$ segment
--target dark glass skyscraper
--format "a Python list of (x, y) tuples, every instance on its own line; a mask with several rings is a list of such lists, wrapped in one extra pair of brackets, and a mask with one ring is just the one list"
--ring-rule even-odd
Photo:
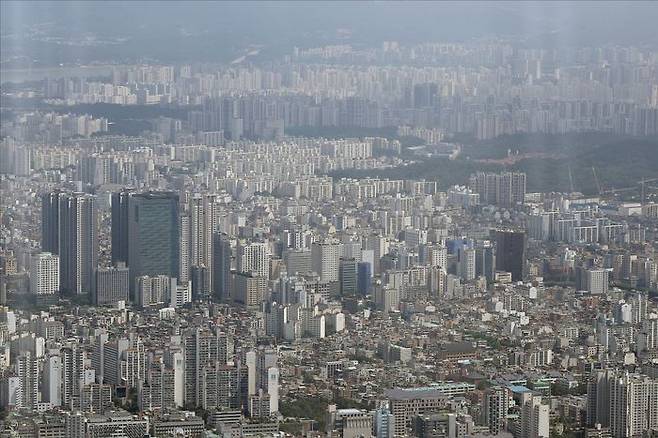
[(60, 259), (60, 287), (62, 291), (72, 293), (77, 295), (91, 293), (94, 287), (94, 273), (97, 267), (99, 247), (98, 236), (98, 225), (96, 205), (96, 198), (90, 194), (75, 193), (51, 192), (42, 196), (42, 250), (59, 255)]
[(230, 277), (232, 253), (231, 242), (230, 238), (226, 234), (220, 233), (214, 233), (213, 238), (213, 291), (216, 297), (222, 300), (228, 299), (230, 290)]
[(111, 194), (111, 225), (112, 223), (111, 233), (112, 263), (116, 265), (119, 261), (128, 264), (128, 199), (135, 193), (130, 189), (125, 189), (120, 192)]
[(372, 265), (368, 262), (359, 262), (357, 265), (357, 288), (359, 296), (363, 296), (367, 295), (370, 289), (372, 281)]
[(42, 220), (41, 225), (41, 245), (42, 251), (54, 254), (59, 254), (59, 200), (62, 193), (58, 191), (42, 194), (41, 201), (42, 211), (41, 216)]
[(511, 272), (513, 281), (518, 281), (522, 280), (524, 271), (525, 261), (526, 233), (519, 231), (502, 231), (496, 231), (496, 269), (499, 271)]
[(475, 268), (476, 272), (476, 276), (485, 276), (488, 282), (493, 282), (496, 268), (496, 259), (493, 246), (488, 244), (477, 246), (475, 249), (476, 264)]
[[(179, 199), (178, 194), (171, 192), (147, 192), (134, 194), (127, 198), (128, 218), (127, 227), (128, 265), (130, 270), (131, 288), (134, 288), (134, 278), (145, 275), (164, 275), (179, 278), (180, 256), (179, 229)], [(124, 236), (116, 236), (119, 242), (123, 242)]]

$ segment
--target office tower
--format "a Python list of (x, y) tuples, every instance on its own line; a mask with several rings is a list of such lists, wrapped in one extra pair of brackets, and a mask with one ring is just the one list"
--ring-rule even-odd
[(58, 293), (60, 288), (59, 269), (59, 257), (48, 252), (42, 252), (33, 255), (31, 258), (30, 275), (30, 292), (34, 295), (42, 296), (47, 295), (54, 295)]
[(283, 252), (283, 256), (286, 267), (286, 270), (289, 275), (303, 274), (313, 271), (311, 251), (308, 249), (288, 249)]
[(247, 409), (248, 413), (251, 418), (266, 418), (270, 416), (270, 398), (268, 394), (260, 389), (256, 395), (252, 395), (248, 397)]
[(135, 192), (131, 189), (125, 189), (120, 192), (112, 193), (111, 198), (111, 248), (112, 254), (111, 258), (113, 265), (119, 262), (123, 262), (129, 265), (128, 243), (128, 205), (129, 199)]
[(91, 363), (92, 367), (95, 371), (95, 381), (98, 383), (104, 383), (104, 360), (105, 346), (108, 342), (109, 336), (106, 330), (101, 330), (95, 337), (95, 343), (94, 350), (91, 355)]
[(462, 248), (464, 247), (458, 249), (458, 264), (457, 266), (459, 275), (463, 280), (468, 281), (475, 279), (476, 275), (476, 253), (475, 249), (471, 248)]
[(498, 230), (495, 234), (496, 240), (496, 270), (501, 271), (510, 272), (512, 276), (512, 281), (522, 281), (523, 275), (525, 264), (525, 258), (526, 236), (525, 232), (515, 231)]
[(373, 417), (371, 413), (357, 409), (336, 409), (336, 405), (329, 405), (328, 409), (327, 434), (330, 436), (336, 436), (354, 438), (359, 437), (372, 436), (373, 421)]
[(510, 397), (507, 389), (500, 387), (495, 387), (488, 389), (485, 395), (483, 411), (484, 421), (492, 434), (498, 434), (505, 429), (507, 421), (507, 414), (510, 407)]
[(351, 296), (356, 295), (357, 291), (358, 275), (357, 266), (357, 262), (355, 258), (351, 258), (347, 259), (341, 258), (339, 264), (339, 278), (340, 292), (341, 296)]
[(614, 437), (627, 438), (641, 436), (648, 431), (658, 428), (658, 381), (643, 375), (625, 373), (610, 379), (610, 428)]
[(389, 247), (389, 242), (386, 237), (375, 234), (367, 236), (365, 240), (365, 249), (372, 251), (373, 264), (372, 266), (374, 275), (380, 275), (381, 257), (388, 253)]
[(475, 273), (477, 277), (484, 276), (487, 280), (487, 282), (493, 282), (496, 268), (496, 260), (494, 247), (488, 243), (478, 246), (475, 250), (476, 261)]
[(434, 107), (437, 103), (439, 94), (438, 87), (438, 83), (423, 83), (414, 85), (413, 90), (413, 108), (421, 108)]
[(281, 238), (285, 250), (286, 249), (303, 249), (309, 247), (312, 236), (309, 230), (305, 230), (297, 228), (292, 229), (287, 229), (283, 230)]
[(76, 294), (82, 294), (91, 293), (94, 285), (93, 276), (97, 265), (98, 251), (98, 227), (95, 197), (86, 194), (54, 192), (42, 196), (42, 249), (55, 255), (59, 255), (60, 277), (60, 290)]
[(54, 254), (59, 254), (59, 217), (60, 219), (59, 210), (60, 196), (64, 196), (63, 192), (56, 191), (42, 195), (41, 200), (41, 206), (42, 210), (41, 215), (41, 247), (42, 251)]
[(179, 227), (179, 215), (178, 194), (171, 192), (147, 192), (133, 195), (129, 198), (128, 205), (129, 209), (128, 232), (129, 249), (128, 253), (131, 288), (135, 288), (134, 279), (141, 276), (147, 275), (151, 276), (164, 275), (175, 278), (179, 277), (180, 264)]
[(239, 242), (237, 250), (237, 268), (240, 273), (252, 273), (257, 276), (269, 279), (270, 260), (271, 256), (268, 244), (265, 242), (255, 242), (249, 243)]
[(210, 297), (209, 290), (210, 292), (208, 281), (209, 283), (210, 276), (208, 270), (205, 266), (193, 266), (190, 271), (190, 279), (192, 295), (192, 300), (204, 300)]
[(541, 396), (533, 395), (523, 403), (521, 411), (521, 437), (528, 438), (549, 438), (550, 427), (549, 424), (549, 405), (542, 403), (542, 399)]
[(224, 301), (229, 300), (230, 292), (232, 255), (233, 255), (231, 240), (228, 235), (221, 233), (215, 233), (213, 236), (213, 282), (214, 294), (219, 300)]
[(191, 198), (188, 203), (189, 225), (189, 249), (190, 265), (191, 269), (198, 268), (204, 268), (202, 281), (204, 285), (200, 290), (202, 296), (209, 297), (212, 292), (213, 248), (213, 226), (215, 222), (214, 215), (214, 205), (215, 197), (212, 195), (198, 195)]
[(335, 241), (326, 241), (322, 242), (314, 242), (312, 245), (312, 265), (313, 271), (317, 273), (322, 281), (329, 282), (337, 282), (339, 279), (339, 262), (342, 255), (342, 244)]
[(97, 305), (101, 305), (114, 304), (120, 301), (127, 301), (129, 294), (129, 270), (123, 262), (119, 262), (117, 267), (98, 268), (96, 272), (96, 283), (93, 296), (93, 302)]
[(442, 391), (435, 389), (427, 388), (397, 389), (386, 390), (385, 395), (388, 400), (390, 411), (394, 419), (394, 436), (410, 436), (413, 419), (420, 414), (435, 412), (442, 409), (447, 405), (449, 398)]
[(357, 265), (357, 293), (361, 296), (367, 295), (370, 291), (371, 286), (372, 282), (372, 265), (368, 262), (359, 262)]
[(103, 342), (98, 342), (94, 355), (94, 362), (102, 365), (102, 370), (97, 370), (100, 375), (99, 382), (115, 385), (120, 385), (121, 381), (121, 359), (124, 351), (130, 347), (130, 341), (125, 338), (118, 338)]

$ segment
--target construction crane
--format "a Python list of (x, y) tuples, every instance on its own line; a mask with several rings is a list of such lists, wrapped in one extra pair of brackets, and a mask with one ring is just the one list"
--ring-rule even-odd
[(599, 195), (603, 194), (602, 193), (601, 186), (598, 177), (596, 173), (595, 167), (592, 167), (592, 171)]
[[(643, 201), (645, 197), (645, 188), (654, 188), (656, 187), (646, 184), (654, 181), (658, 181), (658, 178), (652, 178), (650, 179), (643, 179), (636, 182), (636, 184), (641, 184), (642, 197)], [(601, 192), (601, 194), (611, 194), (628, 191), (635, 190), (637, 189), (637, 185), (636, 186), (611, 189)]]
[(572, 171), (570, 165), (568, 165), (568, 173), (570, 185), (570, 190), (572, 194), (574, 191), (574, 186), (573, 182)]

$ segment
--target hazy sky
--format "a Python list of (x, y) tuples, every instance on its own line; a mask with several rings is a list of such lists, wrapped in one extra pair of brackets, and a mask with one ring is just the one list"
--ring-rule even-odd
[[(534, 46), (566, 45), (643, 44), (658, 45), (658, 2), (328, 2), (208, 2), (186, 1), (107, 2), (93, 1), (21, 2), (1, 1), (3, 59), (17, 52), (40, 59), (48, 55), (54, 63), (61, 56), (67, 62), (76, 58), (147, 57), (175, 60), (182, 57), (203, 60), (232, 56), (250, 44), (267, 45), (273, 52), (287, 52), (294, 45), (302, 46), (347, 42), (354, 44), (379, 44), (382, 40), (417, 41), (458, 41), (475, 37), (498, 35), (517, 35), (520, 42)], [(94, 51), (84, 49), (43, 47), (53, 43), (34, 42), (35, 24), (41, 24), (38, 30), (50, 36), (112, 38), (126, 37), (126, 42)]]

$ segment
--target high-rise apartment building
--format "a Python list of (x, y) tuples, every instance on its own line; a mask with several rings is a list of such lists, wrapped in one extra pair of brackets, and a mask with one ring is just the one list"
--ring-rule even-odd
[(279, 401), (279, 381), (278, 354), (275, 350), (267, 348), (258, 348), (258, 349), (250, 351), (245, 354), (245, 363), (247, 370), (247, 379), (248, 377), (247, 391), (249, 396), (257, 395), (259, 392), (266, 393), (269, 397), (269, 415), (278, 411)]
[(49, 295), (54, 295), (58, 293), (60, 288), (59, 257), (48, 252), (43, 252), (32, 255), (31, 259), (30, 268), (30, 292), (34, 295), (42, 296)]
[(483, 204), (489, 204), (510, 207), (524, 202), (526, 190), (526, 174), (517, 172), (506, 172), (499, 174), (479, 172), (470, 176), (469, 187), (480, 195), (480, 202)]
[(45, 358), (43, 365), (42, 376), (42, 381), (41, 385), (42, 389), (42, 400), (49, 403), (52, 406), (60, 406), (62, 402), (62, 395), (61, 391), (62, 381), (62, 364), (61, 357), (57, 354), (52, 354)]
[(609, 281), (609, 271), (605, 269), (594, 269), (590, 270), (584, 270), (583, 289), (593, 294), (599, 295), (603, 294), (604, 295), (608, 293)]
[(214, 201), (215, 199), (213, 195), (198, 195), (191, 198), (188, 203), (189, 227), (189, 248), (190, 268), (202, 272), (204, 277), (201, 282), (203, 285), (202, 296), (209, 297), (213, 290), (212, 282), (213, 258), (213, 227), (215, 222), (214, 217)]
[(658, 381), (642, 375), (625, 373), (612, 378), (610, 384), (610, 429), (614, 437), (627, 438), (642, 436), (647, 432), (658, 428)]
[(177, 284), (177, 281), (165, 275), (159, 275), (157, 276), (143, 276), (135, 278), (135, 301), (141, 307), (168, 303), (170, 301), (172, 294), (172, 290), (176, 288)]
[(119, 265), (115, 267), (98, 268), (96, 272), (95, 287), (93, 297), (93, 302), (97, 305), (101, 305), (114, 304), (120, 301), (127, 301), (129, 296), (129, 271), (123, 262), (119, 262)]
[(501, 387), (493, 387), (488, 390), (484, 398), (483, 417), (485, 423), (492, 434), (497, 434), (506, 429), (508, 411), (510, 407), (510, 395), (508, 389)]
[(36, 357), (30, 352), (22, 352), (17, 358), (15, 364), (15, 374), (17, 378), (18, 386), (16, 390), (16, 401), (15, 406), (19, 408), (30, 409), (35, 409), (39, 400), (39, 387), (38, 362)]
[(239, 242), (237, 250), (237, 267), (239, 272), (244, 273), (252, 273), (257, 276), (269, 279), (270, 271), (270, 258), (271, 258), (269, 246), (266, 242), (253, 242), (249, 243)]
[(220, 332), (212, 332), (198, 328), (190, 330), (182, 336), (184, 360), (184, 404), (191, 406), (200, 406), (202, 399), (202, 383), (201, 374), (205, 367), (217, 365), (222, 366), (226, 365), (228, 358), (231, 353), (232, 347), (229, 337), (225, 334)]

